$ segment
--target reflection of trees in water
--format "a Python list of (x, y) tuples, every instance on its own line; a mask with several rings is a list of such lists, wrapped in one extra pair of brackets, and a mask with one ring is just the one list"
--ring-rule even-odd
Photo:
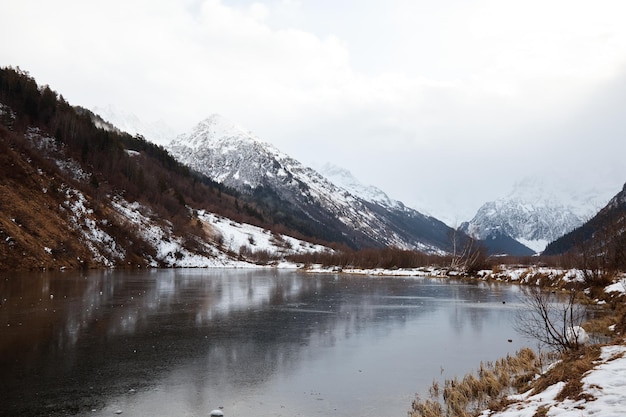
[[(199, 393), (208, 388), (259, 384), (278, 371), (289, 373), (306, 356), (321, 354), (318, 347), (329, 347), (367, 331), (379, 332), (383, 336), (412, 319), (432, 313), (442, 305), (441, 299), (477, 301), (489, 290), (480, 286), (446, 285), (438, 281), (415, 279), (317, 276), (269, 270), (158, 270), (141, 272), (123, 271), (96, 271), (79, 274), (39, 274), (0, 283), (0, 292), (6, 300), (0, 310), (1, 323), (19, 320), (28, 331), (0, 334), (1, 363), (14, 362), (0, 371), (3, 383), (10, 391), (7, 395), (21, 396), (16, 387), (29, 392), (48, 392), (49, 396), (71, 397), (68, 393), (77, 392), (86, 398), (97, 396), (106, 397), (151, 384), (173, 372), (180, 372), (192, 380)], [(452, 323), (461, 330), (466, 323), (479, 328), (487, 317), (486, 312), (461, 305), (452, 317)], [(25, 374), (25, 365), (44, 378), (17, 380)]]

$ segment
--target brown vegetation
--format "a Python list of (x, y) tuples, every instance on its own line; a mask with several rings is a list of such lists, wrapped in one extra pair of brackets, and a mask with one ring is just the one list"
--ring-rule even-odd
[(427, 267), (427, 266), (452, 269), (465, 272), (469, 274), (483, 268), (490, 267), (488, 260), (484, 257), (476, 255), (472, 251), (468, 258), (451, 255), (433, 255), (414, 250), (408, 250), (390, 247), (353, 250), (345, 247), (341, 247), (333, 252), (327, 252), (300, 254), (289, 256), (288, 259), (294, 262), (309, 265), (316, 264), (325, 267), (368, 269), (389, 269), (389, 270)]
[(481, 363), (477, 372), (467, 374), (463, 379), (454, 378), (444, 382), (443, 393), (435, 380), (430, 389), (430, 398), (425, 400), (416, 397), (409, 412), (409, 417), (442, 417), (446, 416), (465, 417), (478, 415), (481, 410), (488, 408), (492, 410), (501, 409), (508, 404), (506, 397), (513, 392), (522, 391), (528, 387), (529, 383), (540, 370), (540, 360), (531, 349), (524, 348), (514, 356), (509, 356), (493, 363)]

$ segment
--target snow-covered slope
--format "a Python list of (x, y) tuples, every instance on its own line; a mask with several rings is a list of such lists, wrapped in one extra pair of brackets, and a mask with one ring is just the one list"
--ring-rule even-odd
[(540, 392), (529, 391), (518, 395), (513, 395), (508, 398), (512, 403), (500, 411), (494, 412), (487, 410), (479, 414), (483, 416), (498, 417), (519, 417), (544, 415), (554, 417), (601, 416), (624, 416), (624, 405), (626, 401), (626, 346), (618, 343), (602, 346), (599, 359), (595, 361), (591, 370), (585, 373), (580, 381), (582, 394), (575, 399), (568, 398), (564, 400), (558, 399), (567, 385), (564, 381), (559, 382)]
[(179, 136), (169, 144), (168, 150), (183, 163), (224, 185), (254, 196), (272, 206), (274, 211), (282, 214), (285, 221), (300, 228), (302, 232), (312, 234), (325, 239), (342, 242), (354, 247), (379, 246), (391, 246), (437, 252), (448, 250), (450, 229), (440, 221), (393, 202), (389, 198), (364, 199), (334, 184), (316, 171), (307, 167), (244, 129), (235, 125), (222, 117), (214, 114), (200, 123), (188, 133)]
[(155, 255), (150, 261), (151, 266), (184, 267), (252, 267), (252, 263), (245, 259), (248, 254), (264, 251), (280, 259), (286, 255), (326, 251), (328, 248), (283, 235), (274, 233), (252, 225), (236, 222), (203, 210), (197, 211), (197, 219), (209, 238), (208, 240), (198, 240), (195, 252), (185, 248), (182, 238), (172, 234), (170, 228), (152, 220), (148, 208), (137, 203), (130, 203), (117, 196), (112, 205), (121, 220), (133, 228), (154, 249)]
[(335, 185), (348, 191), (352, 194), (366, 201), (372, 202), (388, 208), (400, 209), (404, 206), (401, 202), (389, 198), (385, 192), (374, 186), (361, 183), (349, 170), (330, 163), (327, 163), (317, 170)]
[(495, 233), (505, 234), (521, 243), (536, 252), (541, 252), (551, 242), (579, 226), (597, 210), (598, 202), (605, 198), (602, 190), (594, 189), (590, 190), (574, 189), (565, 188), (557, 178), (551, 179), (541, 179), (528, 177), (516, 184), (510, 194), (504, 198), (485, 203), (478, 211), (472, 220), (462, 224), (461, 229), (467, 233), (481, 239), (487, 239)]

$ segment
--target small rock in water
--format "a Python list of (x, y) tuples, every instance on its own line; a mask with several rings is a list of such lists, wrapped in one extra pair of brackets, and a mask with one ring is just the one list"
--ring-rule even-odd
[(210, 417), (223, 417), (224, 415), (224, 414), (221, 410), (217, 409), (210, 412)]
[(116, 409), (115, 414), (119, 414), (118, 415), (123, 413), (123, 411), (121, 410), (117, 410)]

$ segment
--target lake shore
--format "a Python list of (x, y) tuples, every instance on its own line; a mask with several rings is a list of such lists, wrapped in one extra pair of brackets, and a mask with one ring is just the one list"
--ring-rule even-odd
[[(558, 380), (541, 390), (533, 389), (506, 397), (507, 406), (499, 410), (486, 409), (479, 413), (479, 417), (536, 417), (549, 415), (553, 417), (575, 417), (591, 415), (614, 416), (623, 416), (623, 406), (626, 402), (626, 339), (615, 334), (613, 342), (599, 346), (600, 355), (592, 361), (592, 368), (574, 376), (573, 381)], [(361, 269), (313, 266), (306, 268), (306, 272), (325, 273), (338, 273), (384, 277), (422, 277), (461, 278), (471, 280), (502, 282), (553, 287), (564, 287), (572, 284), (585, 285), (585, 274), (582, 270), (539, 267), (516, 267), (504, 265), (490, 270), (482, 270), (471, 277), (454, 270), (433, 267), (409, 269)], [(623, 304), (626, 297), (626, 275), (622, 274), (615, 277), (610, 284), (603, 287), (601, 291), (587, 287), (582, 290), (590, 297), (590, 302), (602, 306), (609, 304)], [(564, 394), (569, 384), (580, 385), (580, 391), (575, 395)], [(552, 373), (556, 363), (542, 374), (534, 378), (555, 378)], [(571, 356), (560, 360), (564, 366), (573, 366)], [(414, 416), (427, 416), (427, 414), (414, 412)], [(615, 331), (615, 324), (606, 330)], [(580, 353), (581, 358), (587, 353)]]

